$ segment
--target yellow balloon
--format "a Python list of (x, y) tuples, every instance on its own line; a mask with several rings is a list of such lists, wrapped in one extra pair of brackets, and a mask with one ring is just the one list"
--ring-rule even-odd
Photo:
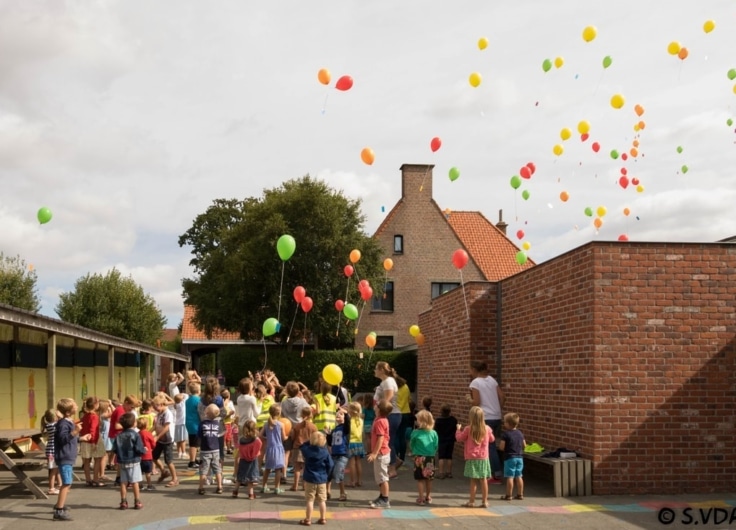
[(644, 192), (644, 188), (643, 185), (639, 184), (641, 185), (637, 185), (636, 190), (639, 194), (640, 193)]
[(562, 128), (560, 132), (560, 136), (563, 141), (569, 140), (572, 134), (571, 130), (568, 128)]
[(734, 84), (733, 89), (734, 94), (736, 94), (736, 84)]
[(633, 126), (634, 131), (636, 132), (640, 131), (640, 127), (638, 123)]
[(590, 42), (596, 38), (597, 34), (597, 29), (593, 26), (588, 26), (586, 27), (585, 27), (582, 33), (582, 37), (584, 41), (589, 42)]
[(564, 65), (564, 58), (557, 56), (554, 61), (554, 66), (559, 69), (560, 68)]
[(418, 325), (413, 325), (409, 327), (409, 332), (412, 337), (417, 337), (420, 333), (420, 329)]
[(527, 251), (531, 249), (531, 244), (527, 241), (525, 242), (524, 242), (522, 246), (524, 250), (528, 250)]
[(624, 97), (620, 94), (616, 94), (611, 97), (610, 103), (612, 107), (616, 109), (620, 109), (624, 106), (625, 102), (625, 101)]
[(482, 50), (486, 49), (489, 43), (487, 38), (483, 37), (479, 39), (477, 44), (479, 49)]
[(337, 386), (341, 382), (343, 378), (343, 373), (341, 369), (338, 365), (334, 364), (329, 364), (324, 367), (322, 374), (324, 381), (333, 386)]
[(564, 150), (563, 146), (559, 144), (556, 144), (553, 148), (553, 153), (557, 156), (559, 156), (563, 154)]
[(703, 24), (703, 29), (705, 33), (709, 33), (715, 29), (715, 22), (712, 20), (708, 20)]
[(670, 55), (677, 55), (680, 51), (681, 47), (680, 43), (676, 41), (673, 41), (668, 44), (667, 50)]
[(578, 131), (581, 135), (589, 133), (590, 129), (590, 125), (589, 122), (583, 120), (578, 123), (577, 128)]
[(469, 82), (472, 87), (477, 87), (481, 84), (482, 78), (480, 74), (476, 72), (474, 72), (470, 74), (469, 78)]
[(597, 212), (598, 217), (602, 218), (603, 217), (606, 215), (607, 211), (606, 207), (602, 206), (599, 206), (597, 209), (596, 214)]

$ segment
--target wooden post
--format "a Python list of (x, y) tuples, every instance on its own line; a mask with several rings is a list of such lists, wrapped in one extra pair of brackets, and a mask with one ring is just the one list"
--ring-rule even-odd
[(111, 399), (115, 397), (114, 386), (115, 377), (114, 356), (115, 350), (113, 346), (108, 346), (108, 394)]
[(47, 409), (56, 409), (56, 401), (57, 401), (55, 392), (56, 388), (56, 333), (49, 333), (47, 345), (47, 366), (46, 370), (47, 394)]

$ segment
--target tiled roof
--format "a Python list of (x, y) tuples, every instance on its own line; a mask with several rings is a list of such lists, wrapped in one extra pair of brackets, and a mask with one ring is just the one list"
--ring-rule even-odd
[(182, 342), (243, 342), (239, 332), (226, 332), (218, 330), (213, 330), (211, 338), (206, 336), (205, 332), (197, 329), (193, 321), (196, 309), (191, 305), (184, 305), (184, 316), (182, 326)]
[(402, 204), (403, 206), (403, 199), (400, 199), (394, 206), (386, 216), (379, 226), (375, 232), (373, 237), (378, 237), (388, 225), (390, 221), (394, 215), (399, 209)]
[(519, 265), (516, 260), (516, 255), (520, 249), (498, 228), (477, 211), (452, 211), (448, 217), (448, 222), (462, 243), (471, 259), (476, 263), (488, 281), (497, 281), (517, 273), (534, 265), (533, 260), (528, 260), (525, 265)]
[(178, 329), (176, 328), (167, 328), (163, 330), (163, 332), (161, 340), (164, 342), (171, 342), (175, 341), (178, 335)]

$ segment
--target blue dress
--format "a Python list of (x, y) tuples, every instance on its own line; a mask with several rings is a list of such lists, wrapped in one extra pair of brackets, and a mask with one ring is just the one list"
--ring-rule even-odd
[(269, 470), (283, 469), (285, 458), (282, 435), (282, 431), (283, 427), (280, 421), (276, 421), (272, 429), (267, 422), (264, 428), (266, 435), (267, 446), (265, 453), (265, 468)]

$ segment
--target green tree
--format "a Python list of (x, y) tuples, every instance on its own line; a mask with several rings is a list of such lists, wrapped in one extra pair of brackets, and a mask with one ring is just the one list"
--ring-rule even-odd
[[(193, 257), (190, 262), (196, 276), (182, 281), (186, 303), (197, 308), (195, 324), (209, 334), (215, 329), (240, 332), (243, 338), (260, 338), (262, 325), (266, 318), (279, 316), (279, 301), (281, 330), (275, 338), (289, 345), (299, 341), (305, 325), (304, 313), (298, 309), (291, 293), (297, 285), (303, 286), (315, 304), (308, 314), (306, 326), (322, 349), (352, 344), (354, 325), (349, 331), (341, 324), (341, 334), (336, 334), (339, 315), (334, 306), (336, 300), (345, 299), (348, 281), (343, 272), (352, 249), (359, 249), (362, 256), (350, 281), (349, 301), (361, 307), (363, 303), (356, 288), (358, 279), (367, 279), (378, 296), (382, 293), (384, 273), (381, 263), (381, 250), (376, 241), (363, 231), (365, 219), (360, 210), (360, 200), (352, 200), (318, 180), (306, 176), (285, 182), (279, 187), (265, 190), (263, 198), (248, 198), (244, 201), (218, 199), (202, 214), (198, 215), (190, 229), (179, 238), (179, 246), (190, 246)], [(289, 260), (282, 262), (276, 250), (277, 239), (284, 234), (294, 236), (297, 250)], [(293, 334), (288, 334), (296, 314)]]
[(122, 338), (143, 343), (154, 345), (162, 335), (166, 319), (151, 296), (147, 294), (131, 277), (124, 278), (118, 270), (114, 268), (104, 276), (97, 274), (84, 276), (76, 281), (74, 291), (61, 294), (59, 303), (55, 309), (57, 314), (62, 320)]
[(35, 271), (30, 267), (18, 256), (13, 257), (6, 256), (0, 251), (0, 303), (7, 304), (19, 308), (34, 312), (40, 311), (40, 300), (37, 293), (37, 276)]

